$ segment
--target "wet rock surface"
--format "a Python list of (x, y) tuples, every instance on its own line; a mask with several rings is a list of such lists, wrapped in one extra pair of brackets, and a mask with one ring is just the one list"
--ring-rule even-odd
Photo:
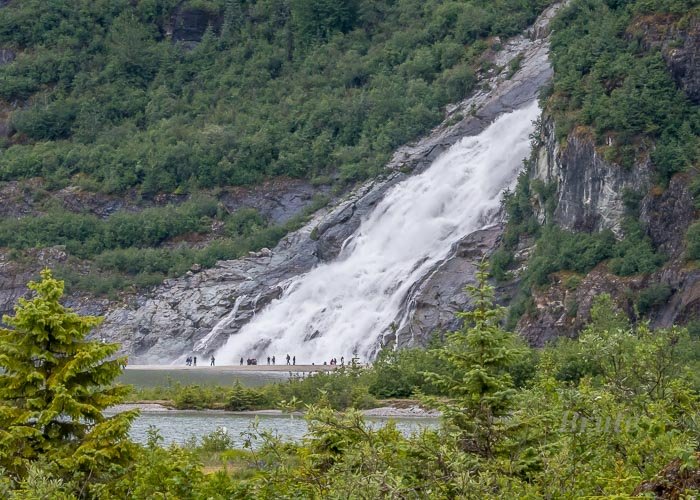
[(394, 335), (392, 331), (385, 335), (385, 343), (396, 341), (399, 347), (424, 346), (430, 339), (431, 332), (439, 335), (459, 328), (460, 322), (455, 316), (456, 312), (467, 309), (471, 300), (464, 289), (466, 283), (474, 283), (480, 261), (484, 258), (488, 258), (496, 247), (503, 230), (503, 224), (496, 224), (491, 227), (480, 230), (468, 235), (456, 244), (446, 259), (437, 265), (433, 271), (413, 286), (404, 302), (402, 315), (408, 315), (408, 320)]
[(96, 334), (111, 341), (122, 342), (124, 352), (130, 353), (132, 362), (165, 363), (177, 358), (182, 354), (194, 351), (207, 354), (219, 346), (272, 300), (279, 297), (288, 280), (312, 268), (318, 261), (314, 254), (314, 242), (309, 236), (312, 227), (308, 226), (284, 238), (272, 252), (232, 261), (220, 261), (216, 267), (198, 272), (189, 271), (184, 278), (168, 280), (149, 295), (136, 297), (128, 306), (111, 311)]

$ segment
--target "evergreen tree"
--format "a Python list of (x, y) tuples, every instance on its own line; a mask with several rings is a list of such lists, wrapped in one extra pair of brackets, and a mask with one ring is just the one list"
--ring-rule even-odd
[(131, 460), (135, 445), (128, 440), (127, 434), (137, 411), (124, 412), (108, 418), (102, 414), (105, 409), (122, 401), (128, 390), (126, 386), (113, 385), (126, 363), (126, 357), (114, 358), (119, 345), (86, 340), (87, 333), (101, 322), (101, 318), (79, 315), (58, 303), (64, 292), (64, 283), (53, 278), (49, 269), (41, 272), (42, 280), (28, 285), (35, 295), (32, 300), (20, 299), (13, 316), (4, 316), (3, 320), (10, 328), (0, 330), (0, 467), (15, 481), (23, 480), (32, 463), (40, 459), (54, 465), (67, 480), (77, 482), (79, 491), (87, 494), (91, 485), (123, 472), (122, 465)]
[(457, 428), (461, 435), (462, 448), (486, 457), (494, 453), (502, 426), (499, 419), (510, 411), (513, 398), (516, 392), (508, 368), (523, 355), (515, 336), (500, 327), (506, 310), (494, 303), (494, 289), (488, 282), (488, 265), (484, 260), (476, 273), (477, 283), (465, 288), (474, 301), (474, 310), (456, 313), (458, 317), (464, 320), (463, 328), (449, 335), (446, 343), (437, 353), (448, 366), (446, 374), (428, 373), (427, 376), (447, 393), (455, 396), (451, 402), (440, 402), (433, 398), (427, 398), (428, 402), (442, 410), (448, 423)]

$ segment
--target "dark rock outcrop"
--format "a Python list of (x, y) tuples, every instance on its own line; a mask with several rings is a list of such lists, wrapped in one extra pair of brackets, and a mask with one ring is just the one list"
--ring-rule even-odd
[[(690, 466), (681, 459), (677, 458), (672, 461), (654, 477), (639, 484), (632, 492), (632, 497), (649, 498), (654, 498), (658, 500), (677, 500), (686, 497), (689, 492), (694, 492), (700, 490), (700, 469), (696, 466)], [(695, 453), (695, 460), (700, 460), (700, 453)]]
[(533, 346), (541, 347), (552, 340), (562, 336), (575, 337), (590, 318), (590, 312), (594, 298), (603, 293), (611, 295), (619, 308), (634, 318), (633, 292), (642, 288), (642, 278), (624, 278), (613, 275), (604, 266), (600, 266), (582, 278), (572, 278), (576, 280), (573, 284), (570, 273), (557, 273), (552, 282), (545, 290), (534, 290), (532, 293), (535, 311), (525, 314), (518, 324), (518, 332)]
[(8, 64), (14, 61), (16, 57), (16, 52), (10, 49), (6, 48), (0, 48), (0, 66)]
[(683, 175), (676, 175), (670, 182), (668, 188), (662, 191), (650, 190), (640, 203), (640, 219), (643, 223), (655, 247), (671, 258), (679, 258), (684, 250), (684, 238), (688, 228), (695, 218), (695, 210), (693, 198), (687, 187), (687, 177)]
[(314, 186), (307, 181), (297, 179), (277, 178), (265, 182), (261, 185), (248, 188), (232, 188), (220, 195), (220, 200), (229, 212), (244, 208), (254, 208), (266, 219), (276, 224), (282, 224), (301, 213), (314, 202), (315, 196), (321, 196), (328, 193), (329, 189), (327, 186)]
[(187, 46), (192, 46), (201, 41), (207, 29), (210, 27), (216, 32), (218, 32), (224, 19), (220, 13), (201, 8), (192, 8), (185, 4), (181, 4), (176, 10), (171, 22), (170, 34), (173, 41), (183, 43)]
[(687, 19), (679, 19), (675, 16), (668, 15), (666, 16), (650, 16), (641, 18), (633, 27), (632, 31), (639, 36), (649, 48), (658, 47), (671, 74), (677, 84), (695, 104), (700, 103), (700, 17), (694, 16)]
[[(64, 247), (58, 246), (40, 249), (32, 249), (26, 257), (33, 262), (33, 266), (28, 267), (11, 260), (0, 251), (0, 315), (12, 312), (14, 306), (19, 298), (25, 296), (27, 292), (26, 284), (31, 280), (39, 279), (39, 271), (45, 268), (53, 268), (67, 263), (68, 257)], [(73, 308), (82, 314), (97, 315), (104, 315), (108, 309), (109, 303), (106, 299), (97, 299), (74, 295), (66, 298), (64, 302), (67, 306)]]
[(502, 224), (496, 224), (488, 228), (482, 229), (468, 235), (456, 244), (446, 259), (439, 263), (434, 270), (413, 286), (400, 314), (408, 316), (408, 321), (394, 334), (390, 333), (385, 336), (385, 344), (396, 340), (399, 347), (427, 345), (431, 333), (440, 334), (460, 328), (460, 321), (455, 316), (456, 312), (464, 310), (470, 299), (464, 289), (466, 283), (473, 283), (480, 262), (484, 257), (488, 258), (496, 247), (503, 230)]

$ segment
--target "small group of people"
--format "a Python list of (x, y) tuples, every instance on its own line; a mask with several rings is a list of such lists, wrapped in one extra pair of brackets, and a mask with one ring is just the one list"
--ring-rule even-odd
[[(246, 365), (250, 366), (251, 365), (257, 365), (258, 363), (256, 358), (247, 358), (246, 361)], [(241, 357), (240, 360), (240, 365), (243, 366), (243, 357)]]
[(289, 365), (296, 365), (296, 357), (294, 356), (291, 357), (291, 364), (290, 361), (290, 356), (288, 353), (286, 356), (286, 364)]
[[(188, 356), (186, 359), (186, 366), (192, 366), (196, 367), (197, 365), (197, 356)], [(215, 357), (212, 355), (210, 359), (210, 366), (215, 366)]]
[(267, 364), (270, 365), (270, 364), (275, 365), (275, 363), (276, 359), (274, 355), (272, 357), (268, 356), (267, 357)]
[[(328, 364), (334, 366), (338, 364), (337, 358), (332, 358)], [(344, 366), (344, 358), (345, 357), (341, 356), (341, 360), (340, 365), (343, 366)], [(326, 364), (324, 361), (324, 365)]]

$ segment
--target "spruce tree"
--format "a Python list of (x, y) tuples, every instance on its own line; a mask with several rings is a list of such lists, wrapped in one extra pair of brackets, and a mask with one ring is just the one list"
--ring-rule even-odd
[(138, 412), (124, 412), (108, 418), (102, 413), (106, 408), (121, 402), (128, 391), (127, 387), (113, 384), (126, 363), (126, 358), (114, 356), (119, 346), (86, 339), (86, 335), (101, 322), (101, 318), (79, 315), (59, 304), (64, 290), (64, 283), (52, 277), (51, 271), (43, 270), (41, 282), (30, 282), (28, 286), (35, 296), (31, 300), (19, 299), (14, 316), (3, 316), (3, 322), (11, 328), (0, 329), (0, 467), (15, 481), (23, 479), (33, 461), (47, 463), (86, 495), (92, 484), (106, 481), (111, 475), (123, 472), (122, 466), (129, 462), (135, 446), (128, 438), (128, 430)]
[(503, 427), (501, 418), (509, 413), (516, 393), (508, 370), (524, 353), (515, 335), (504, 330), (501, 325), (506, 309), (495, 304), (494, 289), (488, 282), (488, 265), (482, 261), (476, 274), (477, 281), (476, 285), (468, 285), (465, 289), (472, 298), (474, 310), (455, 314), (464, 321), (462, 329), (449, 334), (446, 343), (437, 353), (448, 367), (446, 374), (428, 373), (428, 377), (439, 387), (454, 398), (448, 402), (440, 401), (434, 398), (425, 398), (428, 402), (440, 409), (446, 417), (446, 421), (460, 433), (462, 446), (465, 450), (487, 457), (493, 455)]

